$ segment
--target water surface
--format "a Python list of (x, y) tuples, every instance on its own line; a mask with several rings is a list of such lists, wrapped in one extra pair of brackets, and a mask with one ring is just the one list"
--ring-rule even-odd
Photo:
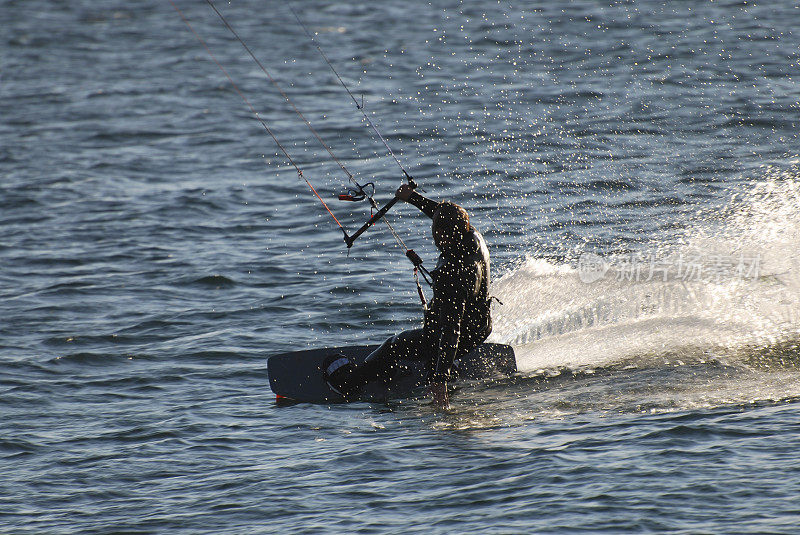
[[(791, 2), (603, 3), (580, 1), (530, 6), (469, 0), (422, 3), (297, 3), (296, 8), (400, 159), (431, 197), (462, 203), (491, 244), (496, 296), (494, 340), (516, 345), (521, 373), (512, 378), (458, 385), (450, 411), (436, 411), (426, 400), (334, 406), (276, 405), (268, 386), (265, 359), (272, 353), (324, 346), (371, 343), (417, 324), (421, 315), (409, 266), (384, 225), (371, 230), (347, 253), (341, 233), (167, 2), (5, 1), (0, 39), (0, 465), (0, 531), (12, 533), (139, 533), (392, 532), (415, 533), (612, 532), (795, 532), (798, 519), (800, 256), (798, 124), (799, 8)], [(344, 164), (361, 182), (375, 181), (377, 201), (386, 202), (403, 178), (284, 3), (235, 0), (217, 6)], [(335, 201), (347, 185), (345, 176), (204, 1), (175, 1), (346, 227), (353, 230), (369, 216), (369, 206)], [(427, 222), (411, 207), (398, 207), (389, 219), (429, 266), (435, 259)], [(597, 257), (607, 269), (599, 280), (586, 282), (586, 260)]]

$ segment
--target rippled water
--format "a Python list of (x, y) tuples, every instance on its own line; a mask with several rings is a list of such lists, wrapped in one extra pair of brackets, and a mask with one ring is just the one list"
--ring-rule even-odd
[[(371, 229), (347, 254), (339, 231), (167, 2), (0, 1), (0, 366), (0, 531), (7, 533), (520, 532), (796, 532), (800, 398), (800, 159), (798, 150), (800, 39), (794, 26), (800, 11), (793, 2), (605, 3), (582, 1), (538, 5), (470, 1), (398, 4), (297, 2), (297, 9), (396, 153), (430, 196), (462, 203), (490, 241), (498, 305), (494, 340), (515, 344), (521, 373), (509, 379), (458, 385), (450, 411), (436, 411), (426, 400), (333, 406), (276, 405), (268, 386), (265, 359), (274, 352), (377, 341), (417, 323), (420, 315), (409, 267), (384, 226)], [(236, 0), (217, 6), (348, 168), (361, 182), (374, 181), (380, 203), (402, 182), (402, 173), (368, 129), (285, 3)], [(351, 230), (367, 219), (368, 206), (336, 202), (347, 180), (205, 2), (175, 1), (342, 221)], [(427, 222), (407, 206), (392, 211), (391, 222), (430, 265), (435, 258)]]

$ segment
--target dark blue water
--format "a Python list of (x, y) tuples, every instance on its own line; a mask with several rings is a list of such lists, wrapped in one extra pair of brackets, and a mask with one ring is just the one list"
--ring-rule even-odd
[[(0, 531), (6, 533), (233, 533), (304, 532), (490, 533), (563, 532), (796, 533), (800, 514), (800, 348), (800, 155), (799, 137), (800, 8), (793, 2), (490, 3), (475, 0), (430, 2), (299, 3), (295, 6), (400, 159), (432, 197), (462, 203), (490, 242), (498, 305), (493, 340), (515, 344), (521, 373), (509, 379), (458, 385), (449, 411), (436, 410), (426, 399), (342, 406), (276, 405), (267, 383), (266, 358), (276, 352), (377, 341), (418, 323), (420, 314), (409, 266), (384, 225), (370, 230), (347, 254), (340, 232), (168, 2), (0, 0)], [(403, 178), (284, 3), (236, 0), (218, 6), (358, 181), (375, 181), (378, 202), (387, 201)], [(345, 226), (352, 230), (370, 215), (367, 205), (336, 202), (346, 177), (204, 2), (175, 1)], [(410, 207), (398, 207), (389, 219), (430, 266), (435, 258), (427, 222)], [(587, 280), (586, 259), (603, 259), (600, 279)]]

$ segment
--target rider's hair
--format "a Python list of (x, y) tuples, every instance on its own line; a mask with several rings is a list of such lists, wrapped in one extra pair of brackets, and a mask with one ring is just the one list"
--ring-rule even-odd
[(469, 214), (460, 206), (451, 202), (440, 202), (433, 216), (434, 227), (441, 230), (453, 244), (460, 243), (465, 236), (469, 233), (470, 229)]

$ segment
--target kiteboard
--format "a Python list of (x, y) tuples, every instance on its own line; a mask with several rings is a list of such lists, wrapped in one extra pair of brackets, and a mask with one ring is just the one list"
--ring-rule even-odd
[[(322, 363), (330, 355), (341, 354), (351, 358), (355, 364), (360, 364), (379, 345), (363, 345), (299, 351), (272, 355), (267, 362), (270, 387), (279, 399), (301, 402), (328, 404), (347, 402), (342, 396), (331, 389), (322, 378)], [(513, 374), (517, 370), (514, 349), (507, 344), (485, 343), (454, 363), (454, 372), (456, 379), (485, 379)], [(388, 381), (377, 381), (367, 384), (359, 397), (359, 401), (382, 402), (392, 399), (410, 398), (420, 393), (427, 381), (427, 371), (424, 362), (411, 360), (401, 360)]]

